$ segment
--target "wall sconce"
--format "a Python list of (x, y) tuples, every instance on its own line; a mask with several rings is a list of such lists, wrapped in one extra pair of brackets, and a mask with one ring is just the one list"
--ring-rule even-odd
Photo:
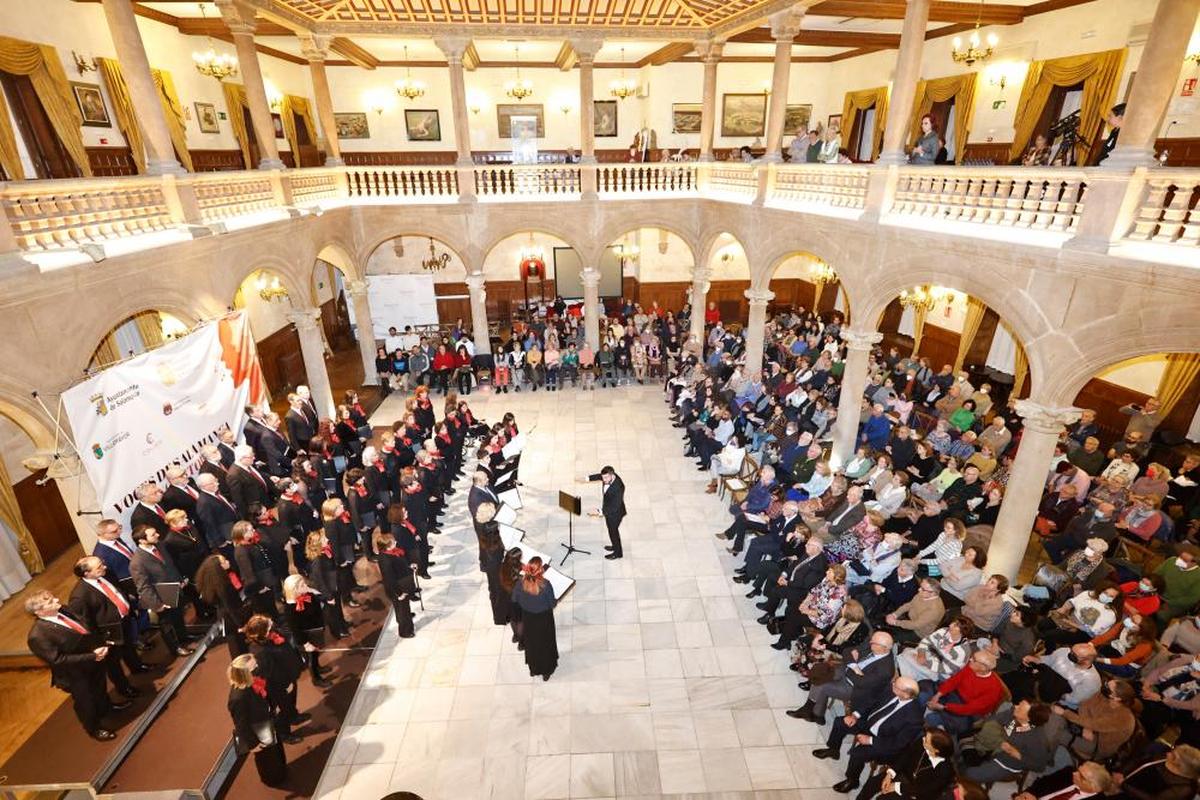
[(565, 115), (571, 111), (571, 105), (565, 101), (560, 104), (559, 108), (561, 112)]
[(1190, 53), (1185, 57), (1185, 61), (1190, 61), (1200, 67), (1200, 50)]
[(764, 80), (762, 87), (762, 93), (765, 95), (770, 95), (772, 90), (772, 85), (771, 80)]
[(467, 106), (469, 111), (473, 114), (479, 114), (486, 101), (486, 96), (476, 90), (467, 91)]
[(269, 107), (272, 113), (281, 113), (283, 96), (269, 80), (264, 80), (264, 90), (268, 100)]
[(77, 53), (75, 50), (71, 51), (78, 73), (82, 76), (88, 72), (95, 71), (98, 69), (95, 58), (87, 59)]

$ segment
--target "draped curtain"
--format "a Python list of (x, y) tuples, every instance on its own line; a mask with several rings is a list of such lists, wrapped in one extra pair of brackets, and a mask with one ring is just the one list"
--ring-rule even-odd
[(1200, 354), (1194, 353), (1178, 354), (1168, 354), (1166, 368), (1161, 377), (1156, 394), (1160, 407), (1160, 413), (1164, 419), (1177, 405), (1200, 373)]
[(888, 107), (888, 87), (884, 86), (865, 90), (846, 92), (844, 101), (841, 128), (843, 146), (849, 147), (849, 138), (853, 133), (859, 115), (863, 114), (874, 105), (875, 109), (875, 122), (872, 138), (871, 160), (874, 161), (878, 156), (881, 148)]
[(284, 96), (281, 106), (281, 116), (285, 137), (289, 144), (296, 168), (300, 166), (299, 142), (293, 114), (301, 119), (311, 143), (315, 146), (317, 141), (316, 130), (313, 113), (307, 99), (290, 94)]
[(961, 369), (966, 357), (973, 344), (986, 310), (986, 306), (976, 298), (968, 296), (963, 328), (960, 337), (958, 349), (953, 369), (956, 374)]
[(959, 162), (966, 147), (974, 112), (974, 99), (978, 74), (973, 72), (965, 74), (918, 82), (910, 131), (909, 148), (913, 147), (921, 134), (920, 122), (923, 116), (931, 112), (934, 104), (948, 101), (953, 97), (956, 116), (954, 150), (955, 160)]
[(223, 82), (222, 87), (227, 107), (232, 130), (242, 152), (246, 169), (254, 169), (252, 159), (248, 134), (245, 124), (245, 119), (243, 109), (249, 108), (244, 85)]
[[(84, 177), (91, 177), (92, 173), (82, 138), (82, 116), (73, 98), (71, 89), (56, 50), (53, 46), (33, 43), (0, 35), (0, 71), (29, 77), (38, 98), (56, 134)], [(19, 158), (6, 100), (0, 91), (0, 162), (11, 180), (25, 179), (24, 170)]]
[(102, 339), (93, 356), (92, 364), (97, 367), (103, 367), (121, 360), (122, 357), (114, 334), (111, 332)]
[(146, 169), (144, 140), (119, 62), (109, 58), (96, 58), (97, 63), (107, 89), (118, 128), (122, 133), (130, 149), (138, 174), (144, 174)]
[(913, 341), (912, 356), (916, 356), (923, 338), (923, 332), (925, 325), (927, 314), (927, 309), (923, 306), (919, 306), (914, 309), (913, 320), (913, 331), (912, 335)]
[(1002, 320), (1001, 323), (1016, 345), (1013, 370), (1014, 380), (1013, 386), (1010, 397), (1019, 397), (1024, 385), (1028, 372), (1028, 362), (1026, 354), (1021, 343), (1010, 328)]
[(186, 117), (185, 110), (178, 98), (170, 72), (165, 70), (151, 69), (152, 75), (164, 112), (168, 129), (177, 157), (184, 168), (190, 172), (194, 171), (193, 163), (187, 145), (185, 126)]
[(147, 311), (133, 317), (144, 346), (147, 350), (163, 344), (161, 314), (157, 311)]
[[(0, 457), (0, 538), (7, 539), (11, 532), (16, 541), (16, 547), (25, 570), (23, 577), (24, 583), (29, 580), (29, 573), (42, 572), (44, 566), (41, 555), (23, 519), (4, 460)], [(19, 578), (20, 568), (7, 563), (10, 559), (3, 558), (9, 542), (0, 542), (0, 569), (6, 574), (15, 572), (14, 578)], [(8, 583), (0, 576), (0, 590), (10, 590)]]
[(1021, 157), (1036, 133), (1036, 129), (1055, 86), (1069, 87), (1083, 82), (1083, 92), (1079, 131), (1079, 143), (1085, 147), (1091, 147), (1101, 129), (1104, 118), (1114, 102), (1127, 51), (1123, 48), (1095, 53), (1032, 62), (1028, 69), (1017, 109), (1014, 140), (1010, 152), (1010, 161), (1016, 161)]

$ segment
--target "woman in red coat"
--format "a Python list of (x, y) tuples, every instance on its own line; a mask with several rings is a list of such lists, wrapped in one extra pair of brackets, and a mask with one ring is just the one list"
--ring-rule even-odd
[(720, 313), (714, 301), (710, 301), (707, 308), (704, 313), (705, 322), (706, 326), (711, 326), (717, 324), (720, 320)]
[(433, 360), (432, 368), (434, 373), (436, 384), (441, 390), (444, 395), (448, 394), (450, 377), (457, 365), (457, 360), (454, 354), (449, 352), (443, 343), (438, 348)]

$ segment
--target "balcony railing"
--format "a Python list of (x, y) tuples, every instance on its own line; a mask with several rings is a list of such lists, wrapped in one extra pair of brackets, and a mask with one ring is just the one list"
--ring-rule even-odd
[[(660, 199), (696, 197), (836, 217), (861, 217), (867, 212), (886, 223), (923, 226), (965, 236), (1001, 237), (1038, 246), (1061, 247), (1071, 237), (1106, 242), (1119, 255), (1200, 266), (1200, 170), (1144, 169), (1129, 173), (1092, 169), (844, 166), (719, 163), (648, 163), (644, 164), (596, 164), (382, 166), (215, 173), (176, 176), (34, 181), (0, 184), (0, 253), (58, 253), (68, 260), (81, 250), (123, 252), (178, 239), (178, 231), (194, 234), (209, 226), (213, 232), (265, 222), (305, 208), (348, 203), (433, 204), (475, 199), (485, 202), (573, 202), (594, 193), (602, 199)], [(1084, 208), (1089, 191), (1093, 191), (1093, 209)], [(167, 239), (146, 235), (169, 231)]]

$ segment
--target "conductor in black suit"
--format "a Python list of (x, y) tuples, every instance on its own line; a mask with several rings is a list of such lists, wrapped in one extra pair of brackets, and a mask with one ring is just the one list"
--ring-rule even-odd
[(100, 636), (74, 615), (63, 610), (60, 602), (49, 591), (38, 591), (25, 601), (24, 609), (36, 619), (27, 639), (29, 650), (50, 667), (51, 684), (71, 695), (75, 713), (86, 731), (95, 739), (103, 741), (114, 739), (116, 734), (102, 725), (102, 718), (110, 712), (128, 707), (129, 701), (113, 704), (107, 694), (103, 663), (109, 652)]
[(623, 552), (619, 529), (621, 522), (627, 513), (624, 501), (625, 486), (622, 480), (611, 466), (605, 465), (598, 473), (589, 475), (587, 479), (591, 483), (598, 480), (602, 482), (602, 508), (593, 513), (602, 514), (605, 520), (611, 544), (604, 548), (611, 551), (604, 558), (611, 560), (623, 558)]

